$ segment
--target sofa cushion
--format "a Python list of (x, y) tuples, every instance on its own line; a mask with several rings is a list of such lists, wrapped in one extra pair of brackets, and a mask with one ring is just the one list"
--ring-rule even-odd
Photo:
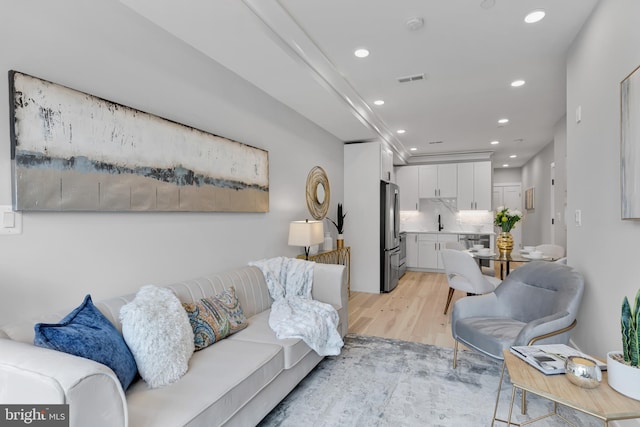
[(269, 321), (270, 309), (249, 318), (248, 320), (249, 326), (244, 330), (228, 338), (234, 340), (240, 340), (279, 345), (283, 347), (284, 353), (284, 368), (289, 369), (294, 366), (312, 350), (303, 340), (298, 338), (278, 339), (275, 333), (269, 325)]
[(104, 315), (93, 305), (90, 295), (87, 295), (82, 304), (71, 312), (58, 323), (54, 324), (39, 323), (34, 326), (35, 334), (34, 345), (67, 353), (93, 360), (103, 364), (112, 369), (118, 378), (122, 386), (126, 390), (137, 374), (136, 362), (122, 335)]
[(140, 289), (133, 300), (121, 308), (120, 315), (123, 336), (135, 358), (141, 376), (148, 384), (152, 388), (164, 386), (177, 380), (187, 372), (189, 360), (194, 351), (193, 332), (187, 315), (180, 302), (170, 289), (147, 285)]
[(235, 292), (235, 287), (230, 288), (215, 296), (201, 299), (200, 301), (192, 303), (182, 303), (187, 313), (194, 335), (194, 342), (196, 351), (203, 349), (220, 340), (245, 328), (248, 324)]
[(151, 426), (158, 427), (188, 425), (197, 416), (197, 425), (215, 426), (223, 424), (247, 403), (261, 390), (274, 380), (283, 369), (283, 352), (280, 346), (225, 339), (201, 351), (194, 353), (191, 359), (189, 371), (178, 381), (166, 387), (150, 390), (141, 382), (134, 383), (127, 392), (127, 397), (130, 426)]

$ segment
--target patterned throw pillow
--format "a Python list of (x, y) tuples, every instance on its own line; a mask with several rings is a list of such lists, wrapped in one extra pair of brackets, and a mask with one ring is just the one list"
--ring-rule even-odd
[(196, 351), (203, 349), (226, 337), (243, 329), (248, 325), (244, 314), (236, 295), (234, 287), (231, 287), (216, 296), (202, 299), (198, 302), (192, 303), (183, 303), (194, 333), (194, 343)]

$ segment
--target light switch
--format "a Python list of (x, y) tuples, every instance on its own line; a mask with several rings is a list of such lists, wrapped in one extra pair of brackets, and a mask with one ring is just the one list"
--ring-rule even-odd
[(5, 234), (22, 234), (22, 213), (13, 211), (12, 206), (0, 206), (0, 235)]
[(6, 228), (14, 228), (15, 226), (15, 216), (14, 212), (4, 212), (3, 215), (3, 227)]
[(578, 226), (582, 226), (581, 214), (581, 210), (575, 210), (575, 225)]

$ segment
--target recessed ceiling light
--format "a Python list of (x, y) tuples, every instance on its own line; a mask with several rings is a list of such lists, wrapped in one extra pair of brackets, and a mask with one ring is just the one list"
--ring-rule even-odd
[(496, 145), (500, 143), (499, 141), (495, 140), (493, 141), (491, 141), (490, 144), (492, 145)]
[(354, 55), (359, 58), (364, 58), (370, 55), (370, 51), (364, 48), (360, 48), (354, 51)]
[(384, 103), (384, 100), (376, 100), (375, 99), (374, 104), (378, 106), (384, 105), (385, 101)]
[(399, 134), (403, 134), (407, 131), (403, 129), (402, 129), (398, 129), (396, 132)]
[(424, 19), (420, 17), (413, 17), (408, 19), (405, 23), (406, 27), (411, 31), (416, 31), (423, 27), (424, 25)]
[(501, 166), (505, 168), (509, 167), (509, 164), (504, 164)]
[(410, 151), (417, 151), (417, 148), (416, 147), (412, 147), (411, 146)]
[(498, 123), (501, 124), (507, 124), (509, 121), (510, 120), (506, 118), (502, 118), (498, 120)]
[(534, 23), (538, 22), (544, 18), (546, 14), (544, 10), (538, 9), (540, 10), (535, 10), (526, 15), (527, 16), (523, 19), (527, 23)]
[(525, 81), (523, 80), (516, 80), (511, 83), (512, 88), (513, 87), (520, 87), (524, 85), (525, 83)]
[(513, 155), (508, 156), (511, 158), (517, 158), (517, 155), (513, 154)]

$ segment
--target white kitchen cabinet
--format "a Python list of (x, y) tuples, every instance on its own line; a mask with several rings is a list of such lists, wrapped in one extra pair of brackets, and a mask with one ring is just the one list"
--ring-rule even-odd
[(419, 167), (419, 198), (453, 198), (457, 196), (457, 164), (440, 164), (436, 165), (423, 165)]
[(418, 233), (407, 233), (406, 241), (406, 268), (418, 268)]
[(383, 144), (380, 144), (381, 153), (380, 158), (380, 179), (384, 181), (391, 182), (395, 182), (395, 176), (393, 166), (393, 152)]
[(492, 194), (491, 179), (491, 173), (492, 171), (491, 162), (476, 162), (462, 163), (458, 164), (457, 173), (457, 206), (459, 210), (491, 210), (491, 198)]
[(458, 241), (458, 234), (448, 234), (426, 233), (418, 235), (418, 268), (429, 269), (434, 269), (441, 270), (443, 267), (440, 255), (440, 251), (446, 248), (445, 246), (445, 242), (450, 241)]
[(400, 189), (400, 211), (415, 211), (419, 209), (419, 172), (420, 166), (404, 166), (396, 168), (396, 182)]

